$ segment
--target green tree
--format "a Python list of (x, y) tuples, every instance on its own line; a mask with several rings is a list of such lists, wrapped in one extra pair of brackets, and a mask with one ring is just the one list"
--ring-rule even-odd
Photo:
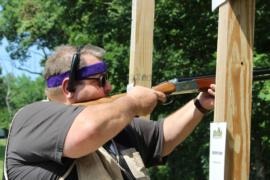
[(2, 77), (0, 77), (0, 115), (1, 119), (0, 124), (0, 128), (7, 128), (9, 123), (10, 116), (8, 112), (8, 109), (6, 107), (6, 98), (7, 90), (6, 86)]
[(16, 77), (10, 74), (7, 75), (2, 77), (2, 84), (0, 90), (0, 98), (4, 100), (2, 101), (1, 102), (0, 107), (1, 119), (0, 123), (0, 127), (8, 128), (10, 122), (12, 118), (19, 109), (24, 106), (33, 102), (41, 100), (45, 98), (44, 93), (44, 82), (42, 78), (41, 77), (36, 79), (37, 80), (32, 80), (28, 77), (24, 76)]

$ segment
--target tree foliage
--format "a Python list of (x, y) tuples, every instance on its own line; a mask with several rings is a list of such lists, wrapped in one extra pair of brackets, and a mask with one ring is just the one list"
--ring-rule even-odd
[(0, 127), (8, 128), (10, 123), (11, 119), (20, 108), (27, 104), (44, 99), (45, 98), (44, 93), (44, 81), (41, 77), (36, 79), (37, 80), (32, 80), (28, 77), (24, 76), (18, 77), (17, 78), (10, 74), (7, 75), (1, 78), (0, 99), (1, 99), (0, 110), (1, 119), (0, 123)]
[[(0, 13), (0, 38), (8, 38), (9, 44), (8, 50), (13, 60), (25, 61), (29, 55), (29, 48), (34, 45), (43, 50), (47, 48), (51, 50), (56, 46), (62, 44), (69, 44), (78, 45), (90, 43), (103, 47), (107, 50), (106, 60), (109, 65), (110, 80), (114, 83), (114, 92), (120, 92), (125, 90), (128, 79), (129, 52), (131, 24), (131, 1), (121, 0), (61, 0), (57, 1), (49, 0), (0, 0), (3, 9)], [(209, 73), (214, 73), (217, 35), (217, 12), (211, 12), (211, 1), (196, 0), (192, 1), (186, 0), (179, 1), (173, 0), (156, 0), (154, 43), (153, 85), (176, 76), (188, 76)], [(153, 179), (208, 179), (209, 133), (209, 123), (214, 117), (210, 113), (190, 137), (178, 147), (169, 159), (166, 166), (156, 167), (150, 170)], [(268, 156), (270, 145), (269, 134), (270, 130), (269, 119), (270, 115), (268, 111), (270, 98), (269, 93), (269, 82), (254, 83), (252, 121), (252, 134), (251, 179), (262, 179), (270, 176)], [(270, 35), (268, 30), (270, 1), (262, 0), (256, 0), (255, 45), (254, 67), (269, 67), (270, 45)], [(161, 119), (194, 96), (195, 95), (179, 96), (170, 106), (158, 106), (152, 117), (156, 119)], [(11, 103), (19, 106), (41, 96), (41, 94), (35, 95), (28, 99), (25, 95), (19, 93)], [(6, 93), (5, 89), (0, 88), (0, 98)], [(30, 85), (20, 80), (21, 87)], [(48, 54), (44, 52), (44, 60)]]
[(0, 78), (0, 115), (1, 119), (0, 123), (0, 127), (8, 127), (10, 116), (8, 112), (8, 110), (6, 106), (6, 98), (5, 98), (7, 93), (7, 89), (4, 83), (4, 82), (3, 78)]

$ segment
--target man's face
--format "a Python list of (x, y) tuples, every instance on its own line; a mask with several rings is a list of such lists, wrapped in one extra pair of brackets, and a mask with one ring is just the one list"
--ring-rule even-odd
[[(111, 84), (107, 81), (104, 84), (104, 86), (101, 86), (100, 81), (100, 77), (106, 75), (104, 74), (96, 74), (96, 75), (89, 77), (89, 79), (82, 80), (78, 82), (76, 86), (76, 90), (74, 93), (73, 97), (74, 103), (89, 101), (94, 100), (105, 97), (106, 96), (111, 92), (112, 88)], [(99, 62), (101, 61), (97, 58), (91, 55), (83, 55), (83, 59), (85, 60), (87, 65), (91, 65)]]

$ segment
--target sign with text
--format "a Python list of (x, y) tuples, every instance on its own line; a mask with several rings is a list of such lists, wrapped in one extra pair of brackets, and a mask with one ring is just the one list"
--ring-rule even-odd
[(213, 11), (218, 7), (225, 2), (227, 1), (225, 0), (212, 0), (212, 11)]
[(226, 135), (227, 123), (225, 122), (214, 122), (210, 124), (210, 151), (209, 170), (209, 180), (224, 180), (225, 174), (225, 164), (226, 144)]

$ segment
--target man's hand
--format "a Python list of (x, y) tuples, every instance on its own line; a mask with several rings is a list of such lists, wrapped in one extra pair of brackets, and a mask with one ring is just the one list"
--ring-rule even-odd
[(136, 112), (136, 115), (143, 116), (151, 113), (157, 104), (158, 101), (165, 102), (166, 100), (166, 95), (163, 93), (159, 91), (155, 91), (155, 90), (140, 86), (134, 86), (127, 94), (127, 96), (131, 97), (133, 100), (135, 104), (136, 109), (133, 110)]
[(200, 103), (203, 107), (204, 108), (208, 110), (212, 110), (214, 107), (215, 90), (215, 84), (211, 84), (210, 87), (207, 92), (203, 92), (199, 93), (199, 96), (198, 94), (197, 98), (200, 102)]

